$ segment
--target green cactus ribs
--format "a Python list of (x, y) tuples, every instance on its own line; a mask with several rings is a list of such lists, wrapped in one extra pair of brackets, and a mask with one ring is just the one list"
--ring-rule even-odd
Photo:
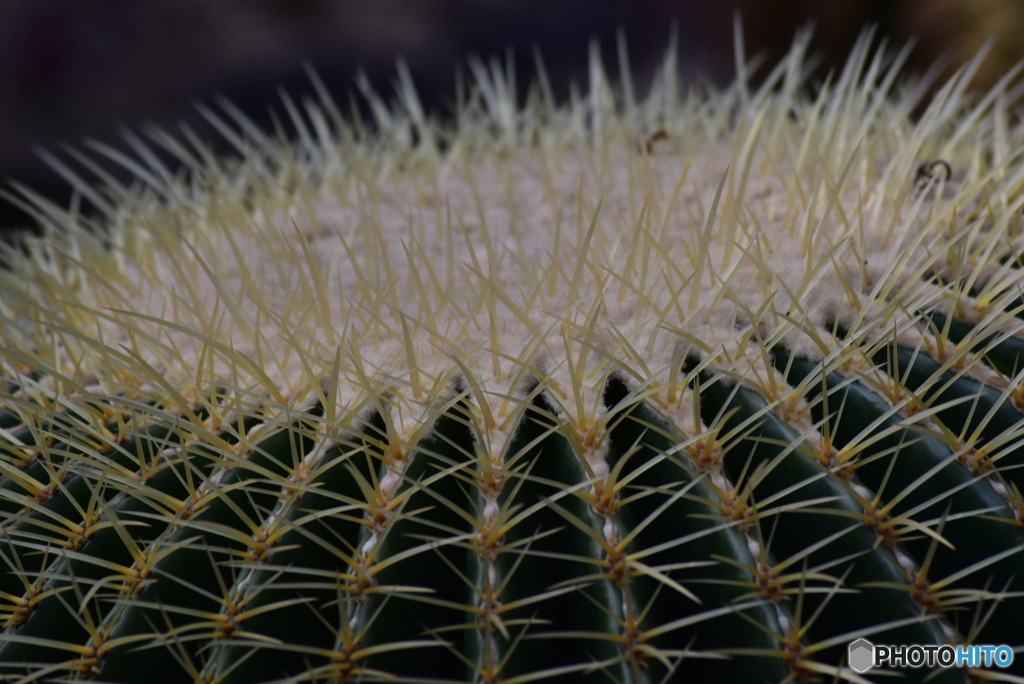
[[(869, 372), (858, 372), (848, 353), (822, 363), (792, 354), (782, 341), (764, 348), (783, 383), (775, 397), (692, 353), (681, 363), (673, 405), (611, 365), (599, 393), (601, 420), (585, 427), (557, 393), (535, 380), (499, 428), (471, 383), (459, 382), (412, 437), (400, 435), (395, 407), (384, 394), (354, 416), (327, 416), (321, 403), (284, 407), (222, 394), (161, 405), (86, 393), (44, 410), (24, 393), (7, 407), (9, 445), (4, 447), (4, 633), (0, 661), (4, 676), (37, 681), (69, 676), (116, 682), (136, 681), (140, 672), (165, 681), (375, 680), (381, 678), (505, 681), (586, 674), (598, 681), (659, 681), (667, 677), (734, 677), (741, 681), (842, 676), (847, 642), (863, 636), (878, 643), (1005, 643), (1019, 633), (1024, 563), (1019, 493), (1022, 417), (1007, 394), (961, 376), (921, 352), (883, 342), (854, 346)], [(963, 672), (943, 670), (936, 681), (962, 681)]]

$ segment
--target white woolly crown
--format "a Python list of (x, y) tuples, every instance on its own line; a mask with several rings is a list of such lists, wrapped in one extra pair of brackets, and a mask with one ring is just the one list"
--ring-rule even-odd
[(512, 79), (497, 65), (471, 64), (476, 86), (449, 126), (425, 115), (406, 69), (400, 70), (392, 105), (359, 82), (374, 117), (372, 133), (342, 118), (329, 98), (286, 106), (300, 138), (293, 144), (264, 134), (226, 103), (226, 117), (206, 113), (238, 150), (238, 161), (217, 160), (196, 138), (156, 134), (152, 142), (176, 155), (190, 169), (185, 179), (170, 172), (143, 141), (130, 137), (137, 159), (101, 146), (98, 151), (135, 172), (137, 184), (96, 188), (59, 161), (56, 167), (104, 213), (99, 227), (24, 190), (22, 201), (45, 225), (45, 236), (25, 241), (29, 259), (12, 250), (0, 287), (3, 374), (29, 394), (58, 395), (97, 383), (105, 392), (175, 402), (217, 386), (283, 404), (318, 399), (346, 421), (386, 394), (402, 414), (397, 428), (409, 438), (456, 386), (469, 384), (497, 416), (541, 384), (575, 423), (597, 421), (604, 378), (615, 371), (666, 408), (683, 398), (679, 366), (686, 356), (748, 379), (771, 400), (793, 400), (765, 358), (765, 342), (782, 340), (798, 354), (836, 364), (859, 364), (831, 335), (837, 325), (857, 344), (893, 338), (950, 359), (996, 386), (998, 378), (921, 324), (921, 312), (944, 311), (980, 326), (977, 334), (1021, 335), (1021, 322), (1001, 310), (1021, 290), (1011, 258), (1020, 253), (1024, 129), (1011, 117), (1008, 78), (976, 101), (965, 93), (977, 60), (957, 75), (917, 114), (926, 85), (900, 79), (906, 53), (873, 53), (865, 35), (842, 72), (820, 85), (807, 83), (806, 36), (755, 90), (741, 77), (724, 91), (681, 93), (672, 50), (645, 98), (637, 96), (628, 78), (614, 88), (597, 56), (592, 59), (589, 88), (566, 105), (556, 105), (542, 79), (520, 105)]

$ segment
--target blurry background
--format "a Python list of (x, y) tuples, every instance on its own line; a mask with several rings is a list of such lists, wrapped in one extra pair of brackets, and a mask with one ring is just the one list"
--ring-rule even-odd
[[(60, 154), (63, 142), (79, 146), (86, 137), (124, 148), (120, 131), (156, 125), (170, 130), (184, 120), (212, 141), (215, 137), (193, 106), (223, 94), (261, 123), (268, 124), (270, 109), (279, 109), (278, 87), (298, 96), (311, 88), (301, 65), (309, 62), (343, 104), (354, 87), (353, 76), (362, 68), (381, 92), (390, 95), (397, 56), (407, 60), (422, 100), (431, 109), (442, 112), (454, 93), (455, 73), (466, 56), (501, 57), (511, 48), (521, 84), (533, 79), (532, 48), (541, 51), (557, 92), (565, 93), (569, 81), (585, 81), (589, 40), (600, 40), (609, 66), (614, 65), (615, 31), (624, 30), (640, 85), (660, 57), (673, 26), (677, 29), (684, 75), (726, 83), (733, 74), (733, 13), (741, 12), (748, 56), (762, 51), (771, 61), (785, 52), (796, 30), (812, 21), (816, 27), (814, 45), (824, 72), (840, 63), (859, 33), (868, 25), (877, 25), (880, 35), (900, 45), (913, 35), (918, 40), (910, 68), (922, 71), (945, 55), (951, 68), (972, 56), (990, 35), (997, 39), (977, 85), (989, 84), (1024, 55), (1024, 1), (1015, 0), (437, 0), (0, 0), (0, 182), (6, 189), (13, 178), (64, 204), (70, 194), (65, 183), (37, 157), (39, 147)], [(29, 226), (29, 218), (0, 198), (0, 229)]]

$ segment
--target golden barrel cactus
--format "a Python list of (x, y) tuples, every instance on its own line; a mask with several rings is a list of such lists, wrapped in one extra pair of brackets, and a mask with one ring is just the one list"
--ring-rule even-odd
[[(967, 94), (976, 60), (935, 91), (901, 74), (907, 52), (872, 51), (866, 34), (842, 70), (823, 83), (808, 82), (807, 36), (754, 88), (745, 71), (725, 90), (681, 90), (672, 50), (646, 96), (635, 92), (623, 49), (615, 86), (595, 55), (587, 86), (559, 105), (543, 78), (521, 95), (501, 64), (470, 63), (473, 83), (447, 120), (426, 113), (404, 68), (390, 103), (359, 81), (370, 121), (346, 119), (327, 96), (285, 105), (296, 139), (264, 133), (228, 104), (204, 113), (236, 150), (218, 158), (192, 133), (127, 138), (131, 152), (95, 147), (136, 179), (125, 186), (84, 153), (53, 164), (99, 212), (91, 218), (20, 189), (15, 199), (38, 218), (42, 233), (6, 248), (0, 280), (0, 676), (14, 681), (502, 681), (867, 681), (847, 660), (847, 645), (860, 637), (881, 644), (1024, 644), (1022, 293), (1024, 138), (1008, 77), (980, 97)], [(1009, 669), (923, 669), (903, 673), (941, 683), (1008, 675)]]

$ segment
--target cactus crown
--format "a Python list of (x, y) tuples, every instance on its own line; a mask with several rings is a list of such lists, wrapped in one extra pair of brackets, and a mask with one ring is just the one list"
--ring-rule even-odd
[[(681, 92), (671, 49), (646, 98), (635, 93), (624, 56), (615, 88), (594, 53), (587, 90), (560, 106), (543, 78), (521, 98), (501, 64), (470, 63), (475, 85), (447, 123), (426, 115), (403, 68), (390, 104), (359, 80), (373, 125), (345, 119), (326, 94), (310, 102), (283, 101), (298, 140), (266, 135), (229, 104), (203, 112), (238, 152), (218, 159), (191, 133), (126, 138), (135, 156), (96, 144), (96, 151), (133, 172), (136, 183), (121, 185), (86, 155), (70, 153), (103, 187), (55, 158), (53, 164), (102, 214), (94, 221), (21, 188), (17, 200), (38, 219), (44, 234), (8, 248), (0, 283), (0, 571), (0, 672), (34, 681), (60, 676), (131, 682), (143, 671), (205, 681), (415, 678), (517, 682), (583, 673), (616, 681), (660, 681), (675, 675), (858, 680), (845, 661), (847, 642), (998, 643), (1011, 636), (1024, 578), (1021, 475), (1021, 279), (1024, 129), (1011, 112), (1013, 73), (977, 100), (965, 94), (979, 57), (923, 102), (928, 85), (900, 77), (907, 52), (872, 51), (866, 33), (843, 70), (822, 84), (808, 84), (805, 35), (755, 89), (744, 76), (720, 92)], [(170, 172), (155, 149), (172, 154), (187, 171)]]

